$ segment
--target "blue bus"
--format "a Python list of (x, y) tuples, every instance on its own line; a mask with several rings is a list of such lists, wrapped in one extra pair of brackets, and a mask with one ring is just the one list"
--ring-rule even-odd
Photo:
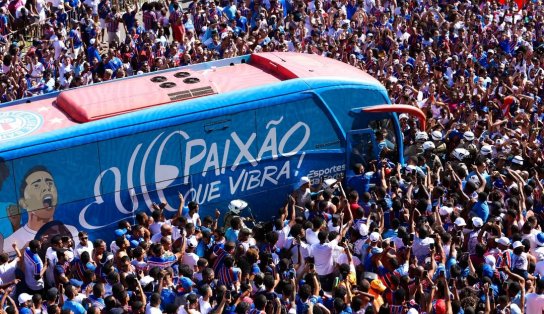
[(167, 211), (175, 212), (179, 204), (178, 193), (184, 193), (186, 200), (200, 203), (201, 216), (211, 213), (217, 208), (224, 212), (232, 199), (243, 199), (248, 202), (257, 218), (272, 217), (284, 203), (286, 195), (295, 189), (301, 177), (306, 176), (315, 183), (322, 177), (348, 175), (353, 162), (376, 159), (379, 150), (375, 135), (378, 129), (392, 147), (391, 159), (403, 163), (403, 143), (397, 113), (406, 112), (416, 116), (424, 124), (424, 115), (418, 108), (391, 104), (384, 86), (364, 72), (341, 62), (315, 55), (288, 53), (262, 53), (172, 69), (40, 96), (5, 104), (0, 107), (0, 229), (3, 249), (10, 252), (12, 243), (22, 246), (30, 240), (53, 232), (74, 236), (83, 229), (96, 238), (111, 234), (121, 220), (133, 221), (136, 212), (150, 209), (153, 203), (165, 202)]

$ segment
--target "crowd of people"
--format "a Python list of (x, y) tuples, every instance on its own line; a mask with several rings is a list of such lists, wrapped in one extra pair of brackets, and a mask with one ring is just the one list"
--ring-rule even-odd
[(1, 3), (0, 12), (3, 64), (0, 76), (1, 102), (172, 67), (264, 51), (287, 51), (316, 54), (343, 61), (370, 73), (384, 84), (393, 102), (415, 105), (427, 113), (427, 129), (405, 114), (399, 115), (405, 148), (405, 164), (393, 163), (396, 147), (386, 130), (375, 130), (381, 156), (375, 160), (365, 160), (349, 165), (357, 175), (343, 180), (328, 179), (313, 186), (305, 176), (272, 221), (259, 222), (243, 219), (244, 201), (232, 201), (228, 218), (218, 221), (219, 215), (200, 217), (198, 204), (180, 199), (179, 211), (170, 217), (161, 205), (154, 205), (150, 215), (138, 212), (135, 225), (122, 220), (110, 244), (80, 231), (77, 239), (53, 235), (45, 248), (40, 241), (31, 240), (25, 248), (14, 247), (16, 258), (0, 253), (0, 311), (7, 313), (249, 313), (253, 314), (290, 313), (542, 313), (544, 309), (544, 161), (543, 153), (544, 9), (540, 0), (523, 3), (484, 1), (343, 0), (193, 1), (184, 9), (179, 2), (139, 2), (14, 0)]

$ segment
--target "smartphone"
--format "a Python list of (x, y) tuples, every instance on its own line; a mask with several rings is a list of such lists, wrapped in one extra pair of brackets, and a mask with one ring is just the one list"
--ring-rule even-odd
[(226, 299), (230, 299), (231, 297), (231, 291), (226, 291), (225, 293), (225, 297)]
[(414, 241), (414, 234), (410, 234), (409, 236), (409, 240), (412, 241)]
[(433, 243), (432, 243), (429, 245), (429, 249), (432, 250), (436, 249), (435, 248), (435, 244)]

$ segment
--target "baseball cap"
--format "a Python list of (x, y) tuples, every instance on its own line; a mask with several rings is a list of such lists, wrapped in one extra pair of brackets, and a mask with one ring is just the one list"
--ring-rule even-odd
[(127, 229), (123, 228), (121, 229), (116, 229), (115, 231), (115, 235), (119, 237), (119, 236), (123, 236), (124, 235), (128, 232)]
[(523, 247), (523, 245), (521, 241), (515, 241), (513, 244), (513, 249), (515, 249), (519, 247)]
[(484, 155), (488, 155), (492, 153), (492, 147), (488, 145), (484, 145), (486, 146), (482, 146), (480, 150), (480, 154)]
[(535, 241), (538, 246), (544, 246), (544, 233), (542, 232), (538, 233), (535, 237)]
[(310, 183), (310, 179), (306, 176), (302, 177), (301, 178), (299, 184), (299, 186), (301, 186), (305, 184)]
[(439, 211), (439, 215), (442, 216), (450, 215), (453, 211), (453, 208), (447, 206), (443, 206), (441, 207), (440, 207)]
[(96, 266), (93, 263), (89, 262), (86, 264), (86, 268), (92, 271), (95, 271), (96, 270)]
[(466, 222), (465, 221), (462, 217), (458, 217), (454, 222), (455, 225), (459, 227), (464, 226), (466, 226)]
[(149, 276), (144, 276), (144, 277), (140, 279), (140, 283), (142, 287), (144, 287), (148, 285), (154, 281), (154, 278), (148, 275)]
[(27, 302), (31, 300), (32, 300), (32, 296), (30, 294), (26, 293), (23, 293), (19, 295), (18, 300), (19, 304), (22, 304)]
[(188, 246), (192, 248), (195, 248), (198, 244), (198, 243), (195, 237), (191, 237), (188, 242)]
[(491, 269), (495, 269), (496, 263), (496, 258), (492, 255), (489, 255), (485, 256), (485, 263), (490, 266), (493, 268)]
[(378, 247), (374, 247), (373, 249), (372, 247), (371, 253), (374, 254), (379, 254), (383, 253), (383, 249)]
[(53, 287), (49, 289), (48, 289), (45, 294), (45, 300), (53, 300), (57, 298), (59, 292), (57, 288)]
[(377, 291), (381, 293), (382, 292), (386, 290), (386, 287), (381, 280), (377, 279), (375, 279), (371, 281), (371, 287), (372, 289)]
[(359, 232), (362, 237), (367, 237), (369, 232), (369, 229), (367, 225), (363, 223), (361, 223), (360, 225), (359, 223), (358, 230)]
[(182, 286), (184, 290), (188, 290), (193, 286), (196, 284), (189, 278), (187, 277), (182, 277), (181, 280), (181, 286)]
[(431, 138), (436, 141), (438, 141), (442, 140), (442, 133), (440, 131), (436, 130), (431, 133)]
[(429, 237), (426, 238), (421, 241), (422, 246), (423, 245), (427, 245), (427, 246), (431, 244), (434, 244), (435, 242), (433, 238)]
[(499, 244), (506, 246), (509, 246), (510, 244), (510, 239), (507, 237), (504, 236), (500, 238), (496, 241)]
[(481, 218), (477, 217), (472, 217), (472, 223), (474, 227), (478, 228), (483, 226), (483, 220)]
[(83, 281), (82, 281), (72, 278), (73, 279), (69, 279), (71, 280), (69, 281), (71, 285), (77, 287), (81, 287), (83, 285)]
[(521, 156), (518, 155), (516, 156), (512, 159), (512, 163), (518, 164), (519, 165), (523, 165), (524, 160), (523, 159)]
[(372, 232), (370, 235), (370, 241), (373, 242), (378, 242), (380, 238), (380, 236), (378, 232)]

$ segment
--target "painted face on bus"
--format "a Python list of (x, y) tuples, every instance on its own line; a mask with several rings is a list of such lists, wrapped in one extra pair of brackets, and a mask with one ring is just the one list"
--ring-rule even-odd
[(56, 186), (52, 176), (50, 173), (44, 170), (37, 170), (26, 176), (23, 196), (20, 200), (20, 205), (25, 208), (28, 212), (38, 216), (41, 218), (48, 218), (53, 216), (58, 198), (58, 194)]

